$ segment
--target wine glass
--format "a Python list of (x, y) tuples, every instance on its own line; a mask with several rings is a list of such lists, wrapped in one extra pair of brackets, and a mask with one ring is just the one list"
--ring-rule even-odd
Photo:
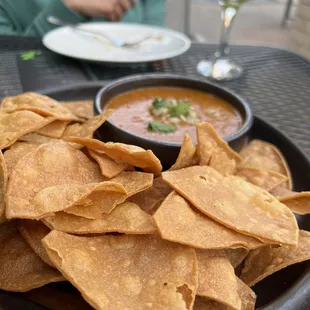
[(229, 47), (228, 43), (230, 31), (231, 30), (233, 21), (240, 7), (246, 0), (218, 0), (221, 7), (221, 13), (222, 27), (221, 34), (220, 43), (214, 56), (209, 60), (202, 60), (198, 63), (197, 67), (197, 71), (204, 76), (212, 78), (216, 80), (230, 80), (238, 77), (242, 74), (243, 70), (241, 66), (232, 61), (229, 57)]

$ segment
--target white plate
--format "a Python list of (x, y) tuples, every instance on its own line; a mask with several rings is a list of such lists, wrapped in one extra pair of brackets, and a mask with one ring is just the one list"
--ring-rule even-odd
[(190, 39), (181, 33), (169, 29), (158, 27), (134, 24), (116, 23), (85, 23), (80, 26), (85, 29), (105, 32), (127, 41), (142, 37), (147, 34), (154, 34), (156, 38), (147, 40), (135, 47), (125, 47), (119, 48), (112, 45), (105, 39), (99, 38), (94, 35), (88, 35), (83, 32), (75, 30), (69, 27), (61, 27), (51, 31), (43, 37), (43, 44), (49, 49), (59, 54), (79, 59), (98, 62), (121, 63), (137, 63), (154, 61), (166, 59), (180, 55), (187, 51), (191, 44)]

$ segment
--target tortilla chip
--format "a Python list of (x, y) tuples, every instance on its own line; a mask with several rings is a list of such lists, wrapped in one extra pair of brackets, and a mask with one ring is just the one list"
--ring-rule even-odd
[(174, 192), (171, 192), (153, 216), (155, 222), (162, 238), (174, 242), (176, 242), (201, 249), (212, 249), (235, 248), (243, 247), (248, 248), (256, 248), (262, 246), (263, 243), (253, 238), (234, 231), (214, 221), (191, 207), (186, 200)]
[(32, 133), (25, 135), (19, 138), (18, 141), (31, 143), (36, 144), (43, 144), (53, 142), (57, 142), (58, 140), (59, 139), (52, 138), (37, 134), (38, 133)]
[(232, 308), (230, 308), (225, 305), (213, 300), (198, 296), (196, 296), (194, 305), (193, 310), (229, 310)]
[(73, 114), (80, 118), (87, 120), (90, 119), (95, 116), (94, 111), (94, 105), (93, 101), (89, 100), (85, 100), (87, 101), (78, 101), (60, 102), (65, 105), (66, 108), (70, 110)]
[(243, 159), (239, 166), (251, 167), (259, 169), (273, 171), (286, 176), (289, 180), (280, 186), (290, 189), (292, 189), (292, 180), (290, 171), (285, 159), (281, 152), (273, 145), (264, 141), (258, 140), (252, 140), (248, 146), (241, 150), (240, 154)]
[(32, 151), (34, 151), (37, 146), (37, 145), (30, 143), (20, 142), (16, 142), (9, 148), (11, 149), (6, 150), (4, 154), (4, 159), (7, 167), (7, 171), (9, 175), (10, 175), (17, 162), (24, 156), (25, 156)]
[(197, 295), (212, 299), (233, 309), (237, 310), (241, 310), (241, 300), (238, 293), (238, 288), (237, 279), (234, 272), (234, 269), (224, 251), (198, 250), (196, 252), (198, 264), (198, 284)]
[[(167, 183), (188, 200), (199, 210), (216, 221), (230, 228), (239, 232), (259, 239), (269, 243), (296, 245), (298, 238), (298, 228), (296, 220), (292, 212), (285, 205), (281, 203), (274, 197), (262, 189), (251, 184), (240, 178), (234, 176), (222, 177), (217, 171), (210, 167), (206, 166), (195, 166), (175, 171), (170, 171), (162, 173), (163, 179)], [(259, 223), (264, 223), (264, 225), (259, 225)]]
[[(242, 302), (241, 306), (241, 310), (254, 310), (255, 308), (256, 296), (254, 292), (245, 284), (238, 278), (237, 279), (238, 289), (238, 293), (240, 297)], [(228, 307), (213, 300), (204, 298), (205, 297), (196, 296), (194, 307), (193, 309), (196, 310), (231, 310), (231, 307)]]
[(198, 145), (197, 146), (197, 153), (199, 161), (199, 164), (203, 166), (208, 166), (210, 162), (213, 148), (213, 145), (211, 139), (209, 139), (208, 131), (204, 129), (205, 125), (204, 126), (200, 125), (201, 126), (196, 126), (196, 133)]
[(152, 174), (148, 173), (140, 172), (136, 171), (132, 172), (128, 172), (124, 171), (125, 172), (122, 172), (112, 179), (110, 181), (117, 183), (118, 183), (124, 186), (128, 194), (128, 196), (131, 196), (147, 189), (151, 187), (153, 183), (154, 176)]
[(37, 131), (38, 134), (49, 137), (54, 138), (61, 138), (63, 134), (65, 129), (67, 126), (69, 122), (61, 121), (57, 120), (43, 127)]
[(156, 309), (191, 309), (193, 304), (197, 287), (197, 264), (195, 250), (167, 242), (153, 236), (135, 236), (131, 235), (90, 237), (79, 237), (60, 232), (54, 230), (42, 240), (52, 261), (72, 284), (80, 290), (84, 298), (96, 309), (120, 308), (141, 309), (151, 308)]
[(145, 150), (140, 147), (132, 145), (128, 145), (120, 143), (109, 142), (105, 143), (98, 140), (92, 139), (86, 139), (75, 137), (66, 138), (67, 141), (77, 143), (87, 147), (87, 148), (102, 151), (106, 153), (109, 157), (118, 162), (126, 163), (143, 169), (144, 171), (149, 172), (156, 174), (160, 173), (162, 169), (161, 163), (151, 150)]
[(247, 256), (249, 252), (249, 250), (244, 248), (240, 248), (236, 249), (225, 249), (225, 253), (227, 256), (231, 264), (234, 268), (238, 267), (244, 260)]
[(196, 296), (194, 305), (193, 310), (230, 310), (231, 308), (225, 305), (213, 300), (198, 296)]
[(242, 301), (242, 305), (241, 310), (254, 310), (255, 308), (256, 299), (256, 295), (254, 291), (240, 279), (237, 276), (238, 289), (238, 293)]
[(58, 211), (53, 217), (47, 217), (42, 220), (53, 229), (69, 233), (78, 234), (94, 234), (111, 232), (115, 232), (129, 234), (153, 234), (157, 232), (156, 227), (151, 216), (146, 213), (133, 203), (125, 202), (116, 207), (115, 209), (108, 214), (103, 215), (102, 219), (92, 220)]
[(75, 205), (65, 209), (64, 211), (67, 213), (88, 219), (102, 219), (105, 213), (109, 213), (119, 204), (125, 201), (128, 195), (123, 192), (119, 192), (115, 191), (113, 192), (95, 191), (86, 198), (86, 199), (81, 201)]
[(77, 117), (73, 114), (64, 106), (50, 97), (44, 96), (37, 93), (30, 92), (26, 92), (14, 97), (8, 97), (4, 99), (1, 105), (1, 112), (8, 113), (19, 111), (31, 111), (43, 116), (49, 116), (54, 117), (58, 120), (67, 121), (72, 121), (77, 120)]
[(35, 113), (28, 111), (19, 111), (11, 114), (0, 113), (0, 150), (8, 147), (14, 143), (18, 139), (24, 135), (31, 132), (35, 131), (45, 126), (54, 120), (50, 118), (45, 118)]
[(1, 261), (0, 266), (0, 288), (6, 291), (23, 292), (39, 287), (51, 282), (65, 281), (64, 279), (58, 271), (44, 263), (40, 258), (28, 245), (18, 231), (16, 221), (3, 223), (0, 227), (0, 257)]
[(288, 178), (285, 176), (273, 171), (263, 170), (258, 169), (256, 168), (244, 167), (240, 166), (242, 167), (237, 167), (237, 171), (236, 175), (253, 184), (262, 188), (267, 191), (270, 191), (280, 185), (288, 181)]
[(92, 138), (94, 133), (106, 120), (113, 112), (113, 110), (109, 109), (102, 114), (96, 116), (92, 118), (81, 124), (78, 123), (67, 126), (63, 134), (62, 138), (73, 137)]
[[(111, 182), (105, 182), (101, 183), (79, 184), (65, 184), (47, 187), (37, 193), (31, 202), (34, 209), (30, 217), (38, 219), (46, 216), (50, 216), (57, 212), (65, 210), (75, 205), (87, 205), (85, 201), (89, 200), (93, 193), (103, 196), (107, 196), (111, 201), (111, 197), (127, 197), (127, 193), (124, 187), (119, 184)], [(119, 203), (117, 198), (115, 203)]]
[(113, 160), (103, 153), (98, 151), (90, 150), (89, 149), (89, 153), (92, 158), (96, 160), (100, 167), (102, 174), (109, 179), (114, 177), (118, 174), (128, 168), (128, 164), (118, 163)]
[(298, 192), (292, 191), (281, 187), (277, 187), (272, 190), (269, 192), (273, 195), (281, 202), (291, 209), (292, 212), (303, 215), (305, 214), (309, 214), (310, 212), (310, 192)]
[(284, 197), (288, 197), (298, 193), (299, 192), (292, 191), (288, 189), (284, 188), (280, 186), (279, 186), (275, 188), (270, 191), (271, 194), (279, 199), (280, 198)]
[(143, 210), (148, 213), (148, 214), (153, 215), (163, 201), (169, 194), (172, 191), (169, 185), (168, 185), (163, 181), (161, 177), (159, 177), (154, 179), (153, 185), (149, 188), (134, 195), (128, 198), (128, 201), (132, 202), (136, 204)]
[(278, 198), (280, 202), (286, 205), (292, 212), (303, 215), (308, 214), (310, 214), (310, 192), (298, 192), (300, 193), (295, 193), (290, 196), (287, 196)]
[(107, 195), (102, 192), (95, 192), (87, 197), (86, 201), (82, 202), (78, 205), (69, 208), (64, 211), (67, 213), (72, 214), (90, 219), (102, 219), (104, 213), (109, 213), (119, 204), (125, 201), (128, 197), (146, 189), (152, 186), (153, 179), (153, 175), (151, 174), (140, 172), (122, 172), (112, 179), (109, 180), (114, 183), (124, 187), (127, 193), (126, 195), (118, 193), (112, 193), (112, 192)]
[(59, 141), (38, 146), (34, 151), (29, 153), (20, 160), (15, 166), (11, 174), (9, 179), (6, 197), (6, 218), (31, 218), (37, 214), (32, 202), (33, 199), (39, 192), (48, 187), (59, 185), (71, 184), (81, 184), (98, 183), (103, 180), (99, 167), (80, 151), (69, 146), (66, 142), (59, 140)]
[(177, 159), (175, 163), (169, 170), (177, 170), (183, 168), (184, 168), (198, 164), (198, 158), (196, 150), (196, 147), (193, 142), (191, 138), (188, 134), (185, 134), (184, 137), (182, 145)]
[(197, 131), (199, 161), (199, 165), (208, 165), (215, 169), (223, 175), (231, 175), (235, 173), (236, 167), (236, 163), (241, 160), (240, 155), (233, 151), (225, 141), (219, 137), (216, 131), (212, 125), (206, 122), (204, 123), (200, 123), (196, 125)]
[(0, 217), (4, 214), (5, 208), (5, 195), (7, 186), (8, 176), (8, 172), (7, 167), (4, 156), (3, 155), (1, 151), (0, 152)]
[(287, 246), (275, 247), (269, 246), (254, 250), (250, 251), (245, 261), (245, 264), (240, 277), (247, 285), (251, 287), (268, 276), (276, 272), (293, 264), (299, 263), (310, 259), (310, 232), (301, 230), (299, 233), (299, 239), (297, 247), (291, 246)]
[(18, 229), (20, 233), (27, 243), (38, 256), (47, 264), (52, 267), (54, 267), (46, 252), (41, 240), (50, 232), (50, 229), (40, 221), (24, 220), (19, 220), (18, 223)]
[(93, 308), (89, 305), (87, 303), (78, 292), (70, 292), (63, 290), (50, 286), (43, 286), (45, 287), (38, 288), (25, 293), (23, 295), (30, 300), (48, 309), (53, 310), (93, 310)]

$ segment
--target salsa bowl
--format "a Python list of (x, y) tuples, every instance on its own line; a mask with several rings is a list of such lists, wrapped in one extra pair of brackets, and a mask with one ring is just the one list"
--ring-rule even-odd
[[(98, 136), (101, 140), (118, 142), (136, 145), (146, 149), (151, 149), (161, 161), (165, 169), (173, 165), (179, 153), (183, 141), (178, 139), (178, 130), (182, 130), (180, 137), (188, 130), (190, 135), (194, 138), (190, 133), (196, 130), (191, 118), (187, 124), (187, 119), (180, 115), (181, 119), (169, 118), (172, 114), (166, 116), (165, 112), (170, 113), (172, 105), (182, 109), (190, 107), (189, 113), (193, 113), (197, 121), (213, 121), (220, 125), (218, 129), (230, 134), (222, 135), (232, 148), (239, 151), (247, 139), (247, 135), (253, 123), (253, 116), (250, 108), (245, 100), (226, 89), (209, 82), (177, 75), (159, 74), (149, 74), (131, 76), (117, 80), (99, 90), (95, 98), (94, 108), (96, 114), (101, 114), (108, 108), (116, 109), (112, 116), (98, 129)], [(202, 108), (196, 105), (201, 97), (199, 104), (209, 106), (215, 102), (217, 109), (205, 111), (212, 114), (204, 114)], [(153, 115), (155, 103), (160, 105), (164, 102), (169, 108), (160, 109), (160, 114), (163, 110), (165, 114), (157, 115), (157, 109)], [(165, 123), (163, 128), (164, 132), (148, 132), (154, 129), (154, 125), (160, 124)], [(179, 115), (180, 111), (173, 108), (173, 116)], [(150, 121), (150, 117), (155, 117), (154, 121)], [(227, 128), (230, 120), (232, 126)], [(173, 123), (181, 121), (181, 125)], [(239, 126), (236, 125), (239, 119)], [(172, 99), (167, 99), (171, 95)], [(130, 108), (135, 105), (135, 109)], [(155, 131), (159, 129), (155, 126)]]

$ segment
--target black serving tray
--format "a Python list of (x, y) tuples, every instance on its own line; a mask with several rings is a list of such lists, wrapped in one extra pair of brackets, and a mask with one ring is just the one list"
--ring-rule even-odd
[[(295, 264), (268, 277), (256, 285), (254, 289), (258, 297), (257, 299), (256, 308), (262, 310), (310, 310), (310, 262)], [(310, 190), (310, 162), (306, 155), (289, 139), (274, 127), (258, 117), (255, 117), (253, 126), (250, 132), (249, 139), (259, 139), (270, 142), (278, 147), (284, 155), (291, 170), (294, 184), (294, 190), (299, 191), (306, 190)], [(98, 90), (105, 85), (108, 81), (86, 83), (42, 91), (41, 93), (62, 101), (69, 100), (82, 100), (94, 98)], [(5, 292), (0, 290), (0, 310), (14, 310), (18, 309), (29, 310), (45, 310), (48, 309), (25, 298), (22, 294)], [(310, 230), (310, 215), (296, 217), (300, 228), (306, 230)], [(66, 290), (75, 295), (74, 289), (70, 287), (71, 285), (63, 283), (49, 285), (60, 290)], [(59, 310), (66, 310), (62, 307), (60, 307)]]

